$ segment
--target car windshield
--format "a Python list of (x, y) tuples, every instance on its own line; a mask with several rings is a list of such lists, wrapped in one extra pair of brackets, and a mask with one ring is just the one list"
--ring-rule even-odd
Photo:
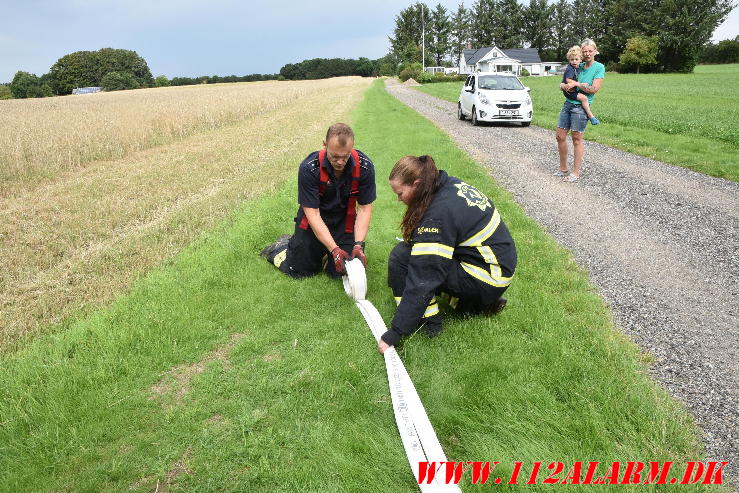
[(495, 90), (520, 90), (524, 87), (516, 77), (497, 75), (478, 76), (478, 89)]

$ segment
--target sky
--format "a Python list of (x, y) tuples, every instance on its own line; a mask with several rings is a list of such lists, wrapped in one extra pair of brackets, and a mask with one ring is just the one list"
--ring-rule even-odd
[[(107, 47), (134, 50), (146, 60), (154, 76), (245, 75), (255, 73), (277, 73), (283, 65), (313, 58), (380, 58), (389, 51), (388, 36), (393, 32), (395, 15), (414, 2), (385, 0), (359, 2), (328, 0), (303, 1), (281, 0), (147, 0), (27, 0), (2, 3), (0, 21), (0, 82), (10, 82), (18, 69), (41, 76), (62, 56), (77, 51), (92, 51)], [(713, 40), (732, 39), (739, 34), (739, 8), (736, 8), (714, 34)], [(454, 12), (460, 0), (428, 0), (426, 5), (433, 6), (440, 3)], [(467, 0), (465, 4), (468, 8), (473, 1)]]

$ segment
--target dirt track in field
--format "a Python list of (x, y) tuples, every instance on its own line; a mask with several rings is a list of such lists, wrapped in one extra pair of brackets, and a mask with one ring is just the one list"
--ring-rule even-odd
[(586, 141), (585, 168), (578, 184), (563, 183), (552, 175), (559, 167), (554, 132), (540, 128), (501, 124), (477, 127), (456, 118), (456, 105), (398, 84), (387, 83), (388, 92), (444, 130), (458, 146), (478, 161), (554, 238), (572, 252), (577, 262), (590, 271), (591, 278), (613, 311), (617, 326), (655, 359), (651, 374), (674, 396), (684, 403), (702, 430), (709, 460), (729, 460), (726, 470), (735, 485), (739, 485), (739, 264), (739, 185)]

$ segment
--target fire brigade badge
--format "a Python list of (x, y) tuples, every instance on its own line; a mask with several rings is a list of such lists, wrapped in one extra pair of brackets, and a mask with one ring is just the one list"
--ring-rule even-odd
[(469, 207), (477, 206), (483, 211), (492, 206), (488, 198), (473, 186), (472, 186), (463, 182), (455, 185), (459, 190), (457, 195), (465, 199)]

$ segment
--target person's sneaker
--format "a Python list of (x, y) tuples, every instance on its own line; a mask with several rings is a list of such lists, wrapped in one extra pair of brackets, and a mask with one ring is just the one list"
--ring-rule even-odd
[(273, 243), (264, 248), (261, 252), (260, 255), (269, 261), (273, 258), (276, 253), (283, 249), (288, 245), (291, 235), (286, 234), (281, 236)]
[(563, 177), (568, 175), (570, 171), (566, 171), (558, 170), (554, 173), (553, 172), (553, 176), (558, 177)]

